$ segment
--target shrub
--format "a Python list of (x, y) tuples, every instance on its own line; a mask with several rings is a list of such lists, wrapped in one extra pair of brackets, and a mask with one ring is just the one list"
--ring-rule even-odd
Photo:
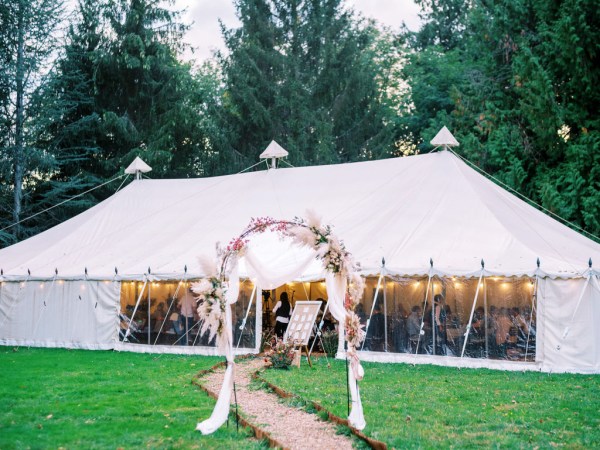
[(330, 331), (324, 331), (321, 336), (323, 348), (324, 352), (326, 353), (328, 357), (334, 358), (337, 352), (338, 346), (338, 333), (332, 330)]

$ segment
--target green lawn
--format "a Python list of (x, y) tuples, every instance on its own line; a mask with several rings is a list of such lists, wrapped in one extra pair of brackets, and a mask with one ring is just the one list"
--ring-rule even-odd
[[(35, 349), (0, 347), (0, 449), (25, 448), (262, 448), (264, 444), (251, 439), (249, 431), (243, 429), (237, 434), (233, 423), (210, 436), (203, 436), (194, 430), (196, 423), (210, 415), (215, 401), (190, 383), (194, 375), (223, 359), (212, 357), (138, 354), (96, 351), (73, 351), (58, 349)], [(365, 433), (396, 448), (549, 448), (557, 446), (569, 448), (600, 448), (600, 376), (521, 373), (392, 364), (364, 363), (367, 377), (360, 385), (367, 426)], [(331, 360), (331, 369), (321, 357), (311, 370), (304, 360), (301, 368), (288, 371), (268, 370), (261, 375), (271, 382), (307, 400), (314, 400), (340, 417), (346, 417), (345, 362)]]
[[(361, 395), (367, 426), (364, 431), (367, 435), (384, 442), (393, 448), (550, 448), (555, 447), (578, 448), (600, 448), (600, 375), (545, 374), (533, 372), (507, 372), (478, 369), (460, 369), (420, 365), (364, 363), (365, 379), (360, 383)], [(312, 371), (303, 360), (301, 368), (288, 371), (267, 369), (262, 375), (266, 380), (307, 400), (316, 401), (340, 417), (347, 418), (345, 370), (345, 361), (330, 361), (332, 366), (329, 370), (324, 359), (319, 359)]]
[(0, 449), (25, 448), (177, 448), (264, 448), (264, 444), (249, 438), (250, 432), (241, 428), (237, 435), (234, 422), (228, 428), (223, 427), (211, 436), (203, 436), (194, 429), (198, 421), (210, 416), (215, 402), (190, 382), (195, 374), (212, 366), (223, 358), (191, 356), (160, 355), (55, 349), (35, 349), (0, 347)]

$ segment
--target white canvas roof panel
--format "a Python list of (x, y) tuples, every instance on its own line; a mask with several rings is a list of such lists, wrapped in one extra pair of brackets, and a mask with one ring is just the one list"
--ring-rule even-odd
[[(186, 265), (190, 275), (200, 275), (196, 257), (213, 253), (217, 241), (225, 245), (241, 233), (252, 217), (270, 216), (277, 219), (301, 218), (309, 208), (323, 217), (323, 223), (330, 224), (367, 273), (379, 273), (383, 257), (388, 272), (400, 274), (426, 274), (432, 257), (435, 270), (452, 275), (478, 274), (482, 258), (489, 273), (512, 275), (533, 274), (539, 257), (543, 273), (553, 277), (580, 277), (586, 271), (589, 257), (600, 264), (600, 245), (559, 223), (483, 177), (450, 152), (442, 152), (401, 158), (337, 165), (280, 169), (209, 178), (166, 180), (137, 180), (113, 196), (80, 215), (36, 236), (0, 251), (0, 265), (7, 279), (25, 279), (31, 270), (31, 278), (51, 278), (57, 269), (61, 278), (83, 279), (86, 267), (91, 279), (113, 279), (117, 266), (120, 278), (140, 279), (149, 269), (158, 278), (179, 278)], [(305, 276), (315, 278), (322, 276), (314, 264)]]

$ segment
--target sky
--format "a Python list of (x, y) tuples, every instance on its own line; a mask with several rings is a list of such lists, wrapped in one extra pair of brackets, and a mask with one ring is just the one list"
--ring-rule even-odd
[[(174, 5), (177, 10), (185, 9), (182, 19), (186, 23), (191, 24), (191, 28), (186, 37), (186, 42), (196, 49), (193, 58), (199, 62), (209, 58), (213, 50), (218, 49), (223, 50), (224, 46), (219, 25), (219, 19), (229, 28), (239, 26), (232, 0), (176, 0)], [(420, 23), (418, 16), (419, 9), (412, 0), (346, 0), (346, 4), (365, 17), (373, 18), (385, 26), (389, 27), (393, 30), (397, 30), (404, 21), (409, 29), (417, 31)]]

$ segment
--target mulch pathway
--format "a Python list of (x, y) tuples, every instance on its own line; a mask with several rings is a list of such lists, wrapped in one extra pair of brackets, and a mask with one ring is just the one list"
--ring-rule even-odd
[[(253, 359), (237, 360), (235, 379), (239, 412), (249, 423), (263, 432), (274, 443), (288, 449), (333, 449), (340, 450), (353, 448), (353, 439), (348, 436), (336, 434), (337, 426), (331, 422), (325, 421), (315, 414), (308, 413), (302, 409), (288, 406), (275, 394), (261, 389), (256, 389), (251, 386), (252, 375), (264, 366), (264, 360), (260, 358)], [(224, 368), (220, 368), (207, 374), (199, 380), (203, 387), (217, 397), (223, 380)]]

